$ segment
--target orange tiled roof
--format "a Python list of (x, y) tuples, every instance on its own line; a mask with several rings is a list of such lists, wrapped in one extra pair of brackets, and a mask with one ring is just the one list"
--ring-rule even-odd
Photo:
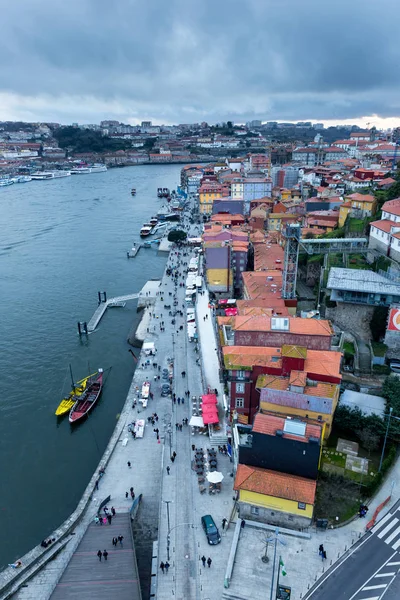
[(400, 224), (390, 220), (384, 219), (385, 220), (380, 220), (369, 223), (371, 227), (374, 227), (387, 233), (390, 233), (393, 226), (399, 226)]
[[(257, 389), (266, 388), (283, 391), (287, 391), (290, 386), (289, 379), (288, 377), (283, 377), (272, 375), (262, 374), (257, 379), (256, 385)], [(317, 384), (315, 385), (309, 385), (304, 387), (304, 395), (326, 398), (333, 398), (337, 390), (337, 384), (317, 382), (312, 382)]]
[[(375, 197), (371, 195), (367, 194), (356, 193), (346, 196), (352, 200), (359, 202), (366, 202), (370, 203), (375, 201)], [(362, 180), (360, 179), (360, 181), (364, 181)]]
[[(304, 359), (305, 360), (303, 371), (306, 374), (311, 374), (315, 376), (321, 375), (337, 379), (341, 379), (340, 371), (341, 357), (341, 352), (314, 350), (308, 350), (299, 346), (292, 346), (292, 349), (297, 349), (297, 356), (294, 352), (285, 353), (288, 346), (276, 347), (244, 346), (228, 345), (221, 348), (224, 357), (225, 369), (234, 369), (239, 366), (249, 368), (256, 366), (266, 366), (278, 368), (282, 367), (281, 356), (287, 356)], [(232, 317), (218, 317), (218, 321), (219, 325), (230, 325)], [(279, 378), (286, 380), (281, 383), (276, 383), (277, 389), (286, 389), (289, 385), (289, 378)], [(257, 387), (268, 387), (264, 381), (260, 379), (260, 386), (257, 381)], [(272, 377), (275, 382), (276, 376), (265, 375), (265, 377)]]
[[(284, 429), (286, 418), (269, 413), (260, 413), (260, 412), (255, 415), (252, 431), (258, 433), (275, 436), (277, 430), (283, 431)], [(303, 421), (306, 423), (305, 436), (299, 436), (289, 433), (284, 432), (282, 437), (288, 439), (294, 439), (305, 442), (308, 442), (310, 437), (321, 439), (321, 426), (317, 424), (313, 424)]]
[(299, 387), (304, 387), (306, 386), (306, 382), (307, 376), (306, 372), (299, 371), (293, 370), (290, 374), (289, 379), (289, 383), (292, 385)]
[(286, 308), (284, 300), (278, 296), (268, 299), (257, 299), (241, 300), (237, 300), (236, 304), (238, 309), (238, 314), (246, 314), (242, 311), (247, 308), (261, 307), (262, 308), (271, 308), (279, 310)]
[(234, 490), (243, 490), (299, 502), (313, 505), (315, 500), (316, 486), (316, 481), (297, 476), (280, 473), (273, 471), (239, 464), (236, 474), (234, 486)]
[[(332, 326), (329, 320), (319, 319), (304, 319), (296, 317), (288, 317), (289, 323), (288, 333), (307, 335), (314, 335), (333, 336), (333, 331)], [(276, 331), (271, 328), (271, 318), (267, 317), (262, 317), (241, 315), (237, 315), (234, 319), (234, 329), (240, 331), (261, 331), (265, 332)]]

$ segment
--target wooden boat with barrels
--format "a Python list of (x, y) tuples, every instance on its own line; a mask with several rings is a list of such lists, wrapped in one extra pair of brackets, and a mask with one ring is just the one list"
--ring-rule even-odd
[(96, 403), (101, 394), (103, 383), (103, 369), (98, 369), (98, 376), (93, 379), (81, 396), (77, 397), (75, 403), (72, 408), (69, 415), (69, 422), (74, 424), (87, 415)]
[(71, 392), (66, 396), (62, 399), (55, 412), (55, 415), (59, 417), (64, 415), (69, 412), (74, 405), (78, 396), (80, 396), (85, 390), (88, 384), (97, 373), (94, 373), (75, 383), (73, 379), (71, 367), (70, 367), (72, 387)]

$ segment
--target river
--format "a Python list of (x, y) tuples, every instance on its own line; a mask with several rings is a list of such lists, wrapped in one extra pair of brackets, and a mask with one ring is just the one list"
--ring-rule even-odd
[[(107, 444), (127, 394), (134, 370), (134, 363), (126, 341), (131, 326), (139, 320), (135, 301), (127, 303), (126, 307), (109, 309), (96, 332), (80, 339), (77, 333), (77, 321), (90, 319), (97, 305), (97, 292), (105, 290), (110, 297), (139, 291), (147, 279), (161, 277), (166, 260), (153, 249), (142, 249), (135, 259), (128, 260), (125, 253), (138, 238), (141, 225), (158, 211), (163, 202), (157, 198), (157, 187), (175, 188), (179, 183), (180, 166), (153, 165), (112, 169), (103, 173), (74, 176), (52, 181), (37, 181), (0, 188), (0, 525), (1, 529), (0, 566), (11, 562), (29, 550), (60, 525), (75, 508)], [(71, 362), (75, 380), (84, 377), (89, 370), (111, 367), (100, 401), (86, 422), (71, 428), (66, 417), (58, 423), (54, 413), (64, 391), (69, 392), (68, 366)], [(129, 190), (134, 186), (138, 194), (133, 198)]]

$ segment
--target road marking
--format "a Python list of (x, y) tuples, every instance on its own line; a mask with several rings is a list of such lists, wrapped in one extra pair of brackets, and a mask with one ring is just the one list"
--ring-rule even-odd
[[(388, 538), (384, 540), (385, 542), (386, 543), (390, 545), (390, 544), (394, 538), (398, 536), (400, 532), (400, 526), (396, 528), (396, 529)], [(379, 535), (378, 536), (379, 538)]]
[(363, 591), (367, 591), (377, 589), (382, 589), (387, 587), (387, 584), (378, 584), (380, 585), (367, 586), (363, 588)]
[(393, 572), (389, 572), (391, 573), (384, 573), (375, 575), (375, 579), (377, 577), (390, 577), (395, 575), (397, 573)]
[(377, 537), (381, 539), (382, 539), (384, 535), (385, 535), (398, 523), (399, 519), (395, 518), (378, 534), (378, 536)]
[(400, 561), (396, 562), (393, 562), (387, 563), (387, 566), (400, 566)]
[(400, 540), (396, 541), (392, 546), (392, 548), (395, 550), (397, 550), (397, 549), (400, 545)]
[(375, 596), (373, 597), (363, 598), (359, 600), (380, 600), (380, 596)]
[[(372, 574), (370, 578), (359, 587), (357, 591), (353, 594), (349, 600), (353, 600), (359, 593), (365, 591), (369, 589), (375, 589), (376, 587), (381, 588), (381, 587), (386, 588), (388, 584), (384, 584), (381, 586), (363, 587), (366, 586), (376, 575), (380, 571), (385, 567), (386, 567), (387, 563), (392, 560), (397, 553), (398, 552), (394, 552), (384, 563), (380, 565), (378, 569)], [(371, 600), (367, 598), (366, 598), (362, 600)]]
[(371, 529), (372, 533), (376, 533), (385, 522), (393, 516), (391, 513), (389, 513), (384, 517)]

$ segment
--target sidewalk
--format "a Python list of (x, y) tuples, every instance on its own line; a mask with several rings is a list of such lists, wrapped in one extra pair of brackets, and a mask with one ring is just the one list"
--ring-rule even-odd
[[(361, 519), (357, 517), (354, 521), (342, 527), (321, 532), (314, 527), (309, 528), (310, 539), (304, 539), (284, 534), (279, 535), (286, 545), (277, 544), (277, 557), (281, 555), (287, 572), (286, 576), (281, 578), (281, 583), (292, 587), (291, 600), (299, 600), (303, 598), (315, 582), (354, 544), (360, 539), (365, 532), (365, 527), (377, 507), (391, 494), (392, 482), (395, 482), (392, 498), (378, 517), (377, 523), (398, 499), (399, 494), (396, 490), (400, 480), (400, 457), (392, 469), (381, 488), (369, 505), (368, 517)], [(264, 600), (266, 596), (266, 590), (270, 589), (271, 582), (273, 551), (273, 543), (269, 543), (268, 554), (270, 561), (267, 565), (261, 561), (261, 557), (265, 552), (265, 541), (268, 537), (272, 537), (273, 527), (269, 533), (254, 523), (255, 527), (247, 526), (241, 531), (230, 588), (220, 597), (226, 600), (230, 598), (252, 598), (252, 600)], [(323, 544), (327, 554), (327, 559), (323, 564), (318, 554), (318, 546)]]

